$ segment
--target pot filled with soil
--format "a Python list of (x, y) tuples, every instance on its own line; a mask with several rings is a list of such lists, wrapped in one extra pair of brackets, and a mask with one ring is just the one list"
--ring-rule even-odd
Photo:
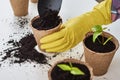
[(49, 80), (92, 80), (93, 75), (92, 70), (92, 68), (86, 63), (79, 60), (73, 59), (64, 59), (64, 60), (57, 62), (55, 62), (57, 63), (53, 65), (55, 66), (53, 66), (49, 69), (48, 74)]
[[(46, 15), (41, 17), (39, 16), (34, 17), (31, 21), (31, 27), (35, 38), (39, 48), (41, 51), (40, 46), (40, 39), (45, 36), (49, 34), (53, 33), (59, 30), (61, 25), (62, 21), (61, 17), (56, 15), (56, 13), (49, 11), (51, 12), (46, 13)], [(44, 51), (43, 49), (42, 51)]]
[(10, 1), (12, 8), (13, 11), (15, 16), (26, 16), (28, 13), (28, 8), (29, 0), (10, 0)]
[(37, 0), (31, 0), (32, 3), (37, 3), (39, 1)]
[[(100, 76), (106, 73), (107, 72), (113, 58), (113, 57), (119, 46), (118, 40), (112, 35), (111, 34), (106, 32), (102, 32), (102, 34), (98, 36), (98, 37), (94, 43), (93, 40), (93, 33), (95, 32), (88, 32), (86, 35), (86, 36), (83, 41), (84, 50), (85, 60), (86, 62), (90, 64), (93, 68), (93, 72), (95, 76)], [(102, 42), (104, 41), (105, 41), (103, 45)]]

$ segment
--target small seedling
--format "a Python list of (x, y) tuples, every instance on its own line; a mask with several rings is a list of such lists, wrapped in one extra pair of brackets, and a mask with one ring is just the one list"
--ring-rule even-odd
[(102, 35), (102, 34), (105, 29), (108, 29), (106, 28), (102, 28), (102, 26), (101, 25), (97, 25), (93, 27), (92, 30), (94, 32), (93, 35), (93, 42), (97, 41), (96, 40), (96, 38), (99, 42), (100, 43), (103, 45), (105, 45), (108, 41), (112, 39), (112, 37), (107, 38), (107, 40), (104, 40), (104, 37), (102, 36), (102, 41), (99, 40), (98, 36)]
[(76, 75), (84, 75), (86, 74), (77, 67), (73, 67), (72, 63), (69, 63), (69, 65), (65, 64), (58, 64), (57, 66), (64, 71), (70, 71), (71, 74)]

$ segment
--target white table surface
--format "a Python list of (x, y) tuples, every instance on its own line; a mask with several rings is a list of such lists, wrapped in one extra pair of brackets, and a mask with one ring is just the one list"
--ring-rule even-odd
[[(3, 66), (0, 67), (0, 80), (48, 80), (47, 71), (48, 71), (50, 67), (47, 65), (43, 65), (34, 63), (25, 63), (20, 65), (18, 64), (9, 65), (9, 59), (6, 63), (0, 62)], [(16, 19), (18, 19), (18, 18), (14, 16), (12, 10), (11, 6), (9, 2), (9, 0), (0, 0), (0, 28), (1, 26), (0, 33), (0, 52), (9, 47), (10, 46), (6, 46), (2, 44), (6, 42), (11, 39), (10, 38), (9, 36), (16, 32), (16, 33), (18, 33), (11, 38), (18, 39), (24, 34), (21, 34), (27, 32), (31, 31), (29, 27), (29, 24), (26, 24), (24, 28), (19, 28), (19, 25), (16, 25)], [(62, 17), (63, 21), (65, 21), (70, 18), (73, 17), (77, 16), (83, 13), (84, 13), (89, 11), (98, 3), (93, 0), (63, 0), (63, 2), (60, 13), (59, 15)], [(115, 55), (107, 73), (105, 75), (97, 77), (95, 75), (93, 80), (119, 80), (120, 74), (120, 48), (119, 48)], [(74, 48), (66, 52), (62, 53), (56, 57), (50, 60), (49, 61), (50, 64), (55, 64), (53, 63), (59, 60), (62, 59), (69, 57), (72, 57), (77, 59), (81, 59), (80, 58), (83, 53), (83, 48), (81, 43)], [(113, 34), (119, 41), (120, 43), (120, 20), (116, 20), (118, 21), (106, 26), (110, 26), (107, 28), (111, 30), (107, 32), (109, 32)], [(37, 12), (37, 4), (34, 4), (30, 2), (29, 5), (29, 14), (25, 17), (30, 21), (34, 16), (38, 15)], [(36, 65), (36, 67), (33, 67), (33, 65)], [(1, 61), (1, 57), (0, 55), (0, 59)], [(80, 54), (75, 54), (78, 53)], [(4, 38), (4, 42), (3, 40)]]

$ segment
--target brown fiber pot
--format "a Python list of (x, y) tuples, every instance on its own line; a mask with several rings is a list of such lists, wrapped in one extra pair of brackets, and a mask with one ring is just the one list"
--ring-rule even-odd
[(104, 36), (104, 37), (108, 37), (112, 36), (111, 42), (112, 41), (115, 45), (116, 47), (113, 51), (105, 53), (100, 53), (93, 51), (89, 49), (85, 46), (84, 42), (86, 38), (87, 37), (91, 35), (94, 35), (92, 34), (94, 33), (91, 32), (87, 33), (85, 38), (83, 42), (84, 49), (85, 61), (90, 64), (93, 68), (93, 73), (95, 76), (99, 76), (103, 75), (107, 72), (113, 58), (113, 57), (119, 46), (119, 43), (117, 39), (112, 35), (106, 32), (103, 32)]
[(29, 0), (10, 0), (11, 5), (15, 16), (26, 16), (28, 13), (28, 8)]
[[(51, 73), (53, 69), (58, 63), (63, 62), (68, 62), (75, 63), (82, 64), (86, 66), (90, 72), (90, 80), (94, 79), (93, 78), (93, 70), (91, 66), (87, 63), (76, 59), (63, 59), (65, 60), (58, 61), (50, 68), (48, 72), (48, 76), (49, 80), (52, 80), (51, 75)], [(59, 76), (59, 75), (58, 74), (58, 76)]]
[[(53, 33), (59, 30), (62, 23), (63, 22), (59, 23), (59, 25), (52, 29), (46, 30), (39, 30), (35, 29), (32, 25), (32, 22), (38, 18), (40, 17), (38, 16), (34, 17), (31, 21), (30, 27), (31, 27), (33, 33), (38, 46), (41, 51), (40, 47), (41, 43), (40, 45), (40, 39), (45, 36), (49, 34)], [(44, 51), (43, 49), (42, 51)]]
[(37, 3), (39, 1), (37, 0), (31, 0), (32, 3)]

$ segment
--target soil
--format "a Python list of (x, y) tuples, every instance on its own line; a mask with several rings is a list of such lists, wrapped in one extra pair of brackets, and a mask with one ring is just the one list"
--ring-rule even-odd
[[(90, 72), (86, 66), (82, 64), (72, 63), (73, 66), (77, 67), (82, 70), (85, 74), (86, 75), (74, 75), (70, 74), (70, 72), (68, 71), (64, 71), (62, 70), (57, 66), (54, 67), (51, 73), (52, 80), (90, 80), (90, 75), (91, 77)], [(69, 66), (69, 63), (67, 62), (60, 62), (63, 64), (68, 64)], [(60, 64), (60, 63), (59, 62), (59, 64)]]
[[(95, 43), (92, 41), (92, 37), (94, 36), (90, 35), (92, 36), (87, 37), (84, 41), (85, 46), (91, 50), (96, 52), (103, 53), (109, 52), (114, 50), (115, 48), (115, 44), (111, 41), (110, 40), (104, 45), (103, 45), (100, 43), (99, 42), (97, 39)], [(98, 37), (100, 41), (102, 40), (102, 36), (100, 36)], [(108, 38), (104, 37), (104, 41), (105, 40)]]
[[(24, 28), (28, 23), (30, 19), (26, 17), (15, 17), (14, 21), (13, 22), (13, 26), (19, 26), (20, 28)], [(11, 24), (12, 24), (12, 23), (11, 22)]]
[(33, 38), (33, 34), (29, 34), (27, 35), (18, 41), (13, 40), (13, 39), (8, 41), (7, 43), (8, 45), (12, 45), (12, 47), (5, 49), (3, 52), (5, 56), (3, 58), (2, 56), (2, 61), (4, 61), (8, 59), (9, 59), (9, 60), (11, 64), (18, 63), (19, 63), (19, 64), (27, 61), (28, 62), (34, 62), (42, 64), (47, 64), (47, 60), (45, 55), (42, 53), (40, 53), (35, 49), (34, 48), (37, 44), (34, 37)]
[(51, 11), (51, 10), (47, 12), (46, 13), (45, 15), (40, 17), (33, 21), (32, 26), (37, 29), (40, 30), (48, 30), (54, 28), (59, 25), (60, 22), (62, 22), (62, 18), (61, 20), (60, 16), (57, 16), (57, 12), (55, 11)]

